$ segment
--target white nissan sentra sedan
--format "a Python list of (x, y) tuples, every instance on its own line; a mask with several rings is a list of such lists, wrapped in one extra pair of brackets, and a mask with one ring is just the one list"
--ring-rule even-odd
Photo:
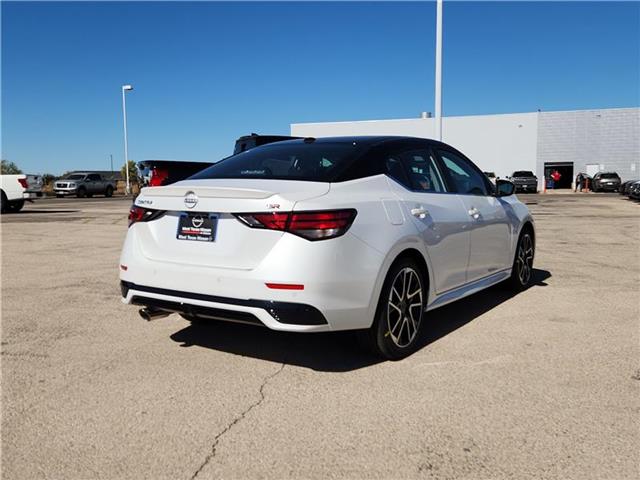
[(190, 321), (225, 320), (253, 324), (284, 331), (313, 332), (359, 329), (362, 339), (378, 354), (391, 359), (403, 358), (417, 348), (419, 333), (429, 311), (503, 281), (524, 290), (531, 280), (535, 241), (534, 223), (526, 206), (515, 197), (513, 183), (499, 180), (495, 187), (471, 161), (449, 145), (431, 140), (405, 137), (342, 137), (290, 140), (265, 145), (228, 157), (186, 180), (168, 186), (144, 188), (131, 208), (127, 235), (121, 257), (120, 273), (123, 302), (143, 307), (139, 313), (148, 320), (177, 312)]

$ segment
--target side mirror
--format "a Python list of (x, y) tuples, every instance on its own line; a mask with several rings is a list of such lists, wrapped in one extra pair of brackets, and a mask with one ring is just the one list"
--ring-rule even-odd
[(515, 190), (515, 186), (512, 182), (504, 180), (496, 180), (496, 196), (498, 197), (509, 196), (514, 194)]

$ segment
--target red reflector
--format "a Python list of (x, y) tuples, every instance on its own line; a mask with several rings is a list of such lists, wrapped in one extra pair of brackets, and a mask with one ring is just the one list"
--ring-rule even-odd
[(300, 284), (292, 284), (272, 283), (265, 283), (265, 285), (269, 288), (273, 289), (292, 290), (302, 290), (304, 289), (304, 285)]
[(19, 178), (17, 179), (21, 186), (25, 188), (25, 189), (28, 188), (28, 183), (26, 179), (27, 178)]

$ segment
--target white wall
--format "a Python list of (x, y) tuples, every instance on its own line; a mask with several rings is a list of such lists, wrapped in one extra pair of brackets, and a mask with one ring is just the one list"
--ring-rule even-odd
[[(532, 113), (454, 117), (443, 117), (443, 141), (460, 150), (478, 165), (483, 171), (494, 171), (500, 178), (509, 175), (515, 170), (536, 170), (537, 120), (537, 112)], [(348, 136), (355, 135), (392, 135), (411, 136), (423, 138), (433, 138), (435, 130), (435, 120), (432, 118), (414, 119), (291, 124), (291, 135), (307, 137)]]

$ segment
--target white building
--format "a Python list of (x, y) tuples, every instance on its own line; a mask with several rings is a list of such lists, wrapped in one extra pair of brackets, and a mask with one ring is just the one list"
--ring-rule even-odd
[[(611, 109), (522, 113), (452, 117), (443, 117), (442, 140), (463, 152), (483, 170), (493, 172), (500, 177), (505, 177), (517, 170), (531, 170), (539, 177), (541, 189), (544, 175), (557, 168), (563, 176), (562, 184), (568, 187), (579, 171), (592, 175), (599, 171), (617, 171), (623, 180), (640, 177), (640, 108), (617, 108)], [(416, 118), (411, 119), (310, 123), (291, 124), (291, 135), (305, 137), (349, 136), (354, 135), (396, 135), (435, 138), (435, 118)]]

